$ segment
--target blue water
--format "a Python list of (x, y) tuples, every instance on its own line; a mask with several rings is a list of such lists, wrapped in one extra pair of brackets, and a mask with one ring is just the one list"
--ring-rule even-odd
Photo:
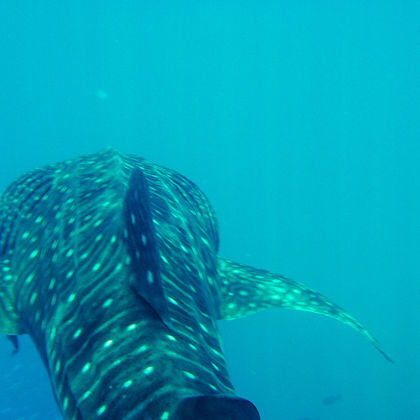
[[(182, 172), (205, 190), (217, 212), (220, 224), (222, 254), (236, 261), (282, 273), (318, 289), (355, 315), (372, 331), (395, 360), (395, 366), (387, 362), (362, 336), (338, 322), (308, 313), (272, 309), (241, 320), (220, 323), (229, 367), (238, 393), (256, 403), (263, 420), (414, 420), (420, 418), (420, 282), (419, 160), (420, 156), (420, 1), (413, 1), (204, 1), (29, 1), (1, 0), (0, 5), (0, 188), (6, 187), (17, 176), (30, 169), (111, 146), (125, 152), (137, 154)], [(10, 343), (0, 339), (0, 420), (60, 419), (45, 371), (29, 339), (24, 337), (19, 355), (12, 356)]]

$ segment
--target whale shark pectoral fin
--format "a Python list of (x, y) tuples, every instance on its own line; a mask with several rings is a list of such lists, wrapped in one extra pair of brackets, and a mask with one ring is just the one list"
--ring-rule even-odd
[(331, 317), (348, 325), (365, 336), (388, 361), (393, 362), (370, 332), (355, 318), (339, 306), (332, 302), (324, 296), (300, 283), (282, 276), (263, 270), (256, 269), (249, 266), (244, 266), (219, 257), (218, 262), (218, 271), (222, 285), (220, 309), (221, 319), (233, 319), (242, 317), (264, 309), (277, 307), (312, 312)]
[(169, 327), (168, 305), (164, 290), (160, 273), (159, 264), (160, 257), (151, 209), (150, 198), (150, 194), (146, 178), (140, 170), (135, 169), (131, 175), (127, 192), (125, 198), (125, 215), (126, 237), (131, 266), (133, 274), (130, 278), (130, 285), (138, 295), (150, 305), (160, 318), (165, 325)]
[(26, 332), (20, 322), (19, 316), (15, 307), (15, 302), (13, 281), (13, 277), (9, 263), (10, 261), (7, 256), (0, 258), (0, 333), (3, 334), (14, 335), (21, 334)]
[(245, 399), (233, 396), (217, 395), (200, 395), (185, 398), (179, 403), (175, 412), (170, 418), (170, 420), (259, 420), (260, 416), (255, 406), (249, 401)]
[(6, 338), (12, 343), (13, 347), (12, 355), (13, 354), (17, 354), (17, 353), (19, 350), (19, 341), (17, 336), (15, 335), (6, 335)]

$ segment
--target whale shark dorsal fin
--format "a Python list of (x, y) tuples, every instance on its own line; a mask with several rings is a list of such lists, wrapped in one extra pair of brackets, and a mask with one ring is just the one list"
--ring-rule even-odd
[(150, 192), (146, 178), (140, 170), (136, 169), (131, 174), (124, 204), (125, 208), (125, 214), (126, 236), (128, 251), (130, 258), (130, 262), (133, 274), (130, 278), (130, 285), (138, 295), (150, 305), (165, 325), (169, 327), (168, 303), (165, 294), (160, 273), (159, 265), (160, 255), (153, 220), (150, 201)]
[(218, 262), (218, 271), (222, 286), (220, 308), (220, 319), (233, 319), (245, 316), (267, 308), (285, 308), (313, 312), (333, 318), (348, 325), (365, 336), (388, 361), (393, 362), (370, 332), (355, 318), (340, 307), (321, 294), (307, 287), (301, 283), (277, 274), (247, 266), (241, 265), (219, 257)]
[(0, 257), (0, 333), (3, 334), (14, 335), (21, 334), (26, 332), (24, 328), (21, 324), (14, 303), (16, 300), (14, 296), (15, 295), (14, 290), (13, 277), (10, 265), (10, 260), (7, 255), (6, 257)]

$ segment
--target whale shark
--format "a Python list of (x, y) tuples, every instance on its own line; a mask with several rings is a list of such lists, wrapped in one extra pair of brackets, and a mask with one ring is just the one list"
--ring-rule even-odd
[(362, 333), (386, 359), (391, 360), (373, 336), (357, 319), (316, 291), (287, 277), (240, 264), (218, 255), (219, 240), (216, 216), (206, 196), (195, 184), (180, 174), (136, 156), (123, 154), (109, 147), (98, 153), (79, 157), (34, 170), (20, 177), (3, 192), (0, 199), (0, 333), (8, 335), (17, 348), (16, 335), (30, 334), (49, 375), (54, 395), (64, 419), (185, 420), (256, 420), (260, 418), (257, 408), (249, 401), (236, 394), (227, 369), (216, 321), (236, 319), (266, 308), (285, 308), (313, 312), (334, 318)]

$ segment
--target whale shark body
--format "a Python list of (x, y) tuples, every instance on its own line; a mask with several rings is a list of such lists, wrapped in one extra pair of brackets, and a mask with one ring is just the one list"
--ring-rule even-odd
[(0, 198), (0, 333), (11, 335), (30, 334), (48, 371), (56, 400), (65, 419), (203, 420), (208, 419), (259, 420), (258, 411), (252, 403), (236, 395), (227, 371), (216, 323), (217, 319), (235, 319), (271, 307), (297, 309), (327, 315), (345, 323), (365, 335), (382, 354), (388, 358), (372, 335), (353, 317), (323, 296), (300, 283), (276, 274), (241, 265), (218, 256), (218, 233), (215, 215), (206, 197), (193, 183), (178, 173), (134, 156), (121, 154), (112, 149), (74, 159), (32, 171), (11, 184)]

